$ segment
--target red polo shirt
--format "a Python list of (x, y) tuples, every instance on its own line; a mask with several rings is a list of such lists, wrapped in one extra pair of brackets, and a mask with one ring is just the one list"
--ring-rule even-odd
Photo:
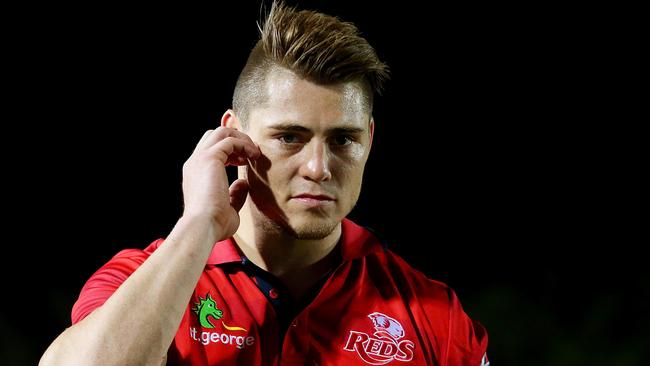
[[(168, 353), (169, 364), (206, 365), (379, 365), (408, 363), (416, 365), (480, 366), (488, 364), (486, 359), (487, 335), (483, 327), (465, 314), (454, 292), (444, 284), (429, 279), (382, 245), (370, 232), (348, 220), (343, 220), (340, 247), (340, 264), (325, 280), (313, 300), (292, 317), (285, 330), (278, 318), (278, 305), (273, 303), (279, 296), (272, 287), (270, 291), (263, 290), (256, 275), (252, 274), (231, 238), (215, 245), (184, 314), (178, 331)], [(122, 250), (88, 280), (72, 310), (72, 322), (77, 323), (106, 301), (111, 295), (164, 241), (160, 238), (143, 250)]]

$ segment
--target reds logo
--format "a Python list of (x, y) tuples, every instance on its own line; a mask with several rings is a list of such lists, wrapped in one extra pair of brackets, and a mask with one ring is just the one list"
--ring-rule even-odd
[(372, 322), (375, 330), (372, 337), (363, 332), (351, 330), (347, 341), (344, 350), (349, 351), (355, 351), (363, 361), (371, 365), (384, 365), (394, 360), (403, 361), (412, 361), (414, 354), (415, 343), (409, 340), (401, 340), (405, 335), (402, 325), (396, 320), (384, 314), (377, 312), (368, 315)]

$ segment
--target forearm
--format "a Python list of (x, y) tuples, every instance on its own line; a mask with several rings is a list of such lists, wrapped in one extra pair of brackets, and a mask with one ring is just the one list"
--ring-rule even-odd
[(103, 305), (78, 324), (65, 331), (53, 344), (41, 360), (41, 364), (127, 365), (160, 364), (177, 331), (184, 312), (214, 244), (222, 236), (209, 219), (199, 218), (181, 218), (161, 247), (154, 252), (120, 287)]

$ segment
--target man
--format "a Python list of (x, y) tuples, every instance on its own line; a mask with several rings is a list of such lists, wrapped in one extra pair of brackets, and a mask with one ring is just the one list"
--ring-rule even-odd
[[(359, 197), (363, 172), (370, 150), (375, 124), (371, 114), (374, 92), (378, 92), (387, 76), (387, 68), (353, 26), (329, 16), (274, 4), (262, 29), (261, 39), (254, 47), (235, 87), (232, 110), (225, 111), (219, 129), (206, 131), (183, 168), (184, 213), (166, 239), (156, 241), (144, 250), (122, 250), (88, 280), (72, 312), (73, 324), (54, 341), (41, 360), (42, 365), (152, 365), (165, 364), (212, 365), (342, 365), (363, 364), (476, 365), (486, 364), (487, 335), (482, 327), (468, 318), (451, 289), (428, 279), (382, 245), (370, 232), (346, 219)], [(225, 166), (237, 164), (239, 178), (229, 186)]]

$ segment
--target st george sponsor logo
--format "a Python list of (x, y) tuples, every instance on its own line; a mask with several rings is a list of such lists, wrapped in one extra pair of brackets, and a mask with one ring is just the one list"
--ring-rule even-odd
[[(211, 343), (221, 343), (225, 345), (234, 346), (240, 349), (254, 344), (255, 338), (251, 336), (238, 335), (209, 331), (205, 331), (197, 332), (196, 327), (190, 327), (190, 337), (206, 346)], [(215, 300), (211, 298), (211, 294), (207, 293), (205, 299), (200, 297), (192, 310), (195, 313), (202, 328), (212, 329), (216, 326), (212, 323), (212, 319), (217, 320), (223, 318), (223, 311), (218, 308)], [(222, 319), (221, 324), (224, 329), (233, 332), (247, 332), (247, 329), (237, 326), (229, 326)]]
[(361, 359), (366, 363), (372, 365), (384, 365), (394, 360), (406, 362), (413, 360), (415, 346), (414, 342), (404, 338), (405, 334), (403, 327), (397, 320), (379, 312), (375, 312), (368, 315), (374, 327), (375, 331), (372, 336), (364, 332), (356, 330), (350, 330), (344, 349), (345, 351), (356, 352)]
[(221, 343), (225, 345), (238, 347), (236, 348), (241, 349), (246, 347), (251, 346), (255, 343), (255, 338), (251, 336), (243, 337), (245, 336), (238, 336), (230, 334), (214, 332), (209, 332), (203, 331), (199, 333), (194, 327), (190, 327), (190, 337), (195, 340), (198, 341), (204, 345), (207, 345), (211, 343)]

